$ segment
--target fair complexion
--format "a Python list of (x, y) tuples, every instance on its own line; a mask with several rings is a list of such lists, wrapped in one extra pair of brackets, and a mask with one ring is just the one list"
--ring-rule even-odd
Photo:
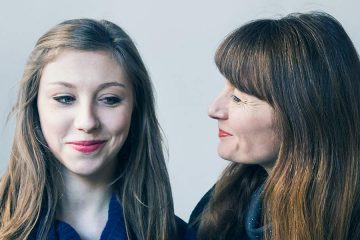
[(270, 170), (276, 160), (280, 145), (280, 143), (275, 131), (273, 118), (273, 108), (267, 103), (253, 96), (244, 93), (235, 88), (228, 80), (225, 80), (225, 84), (223, 89), (210, 106), (207, 114), (212, 118), (218, 121), (219, 133), (220, 141), (218, 147), (218, 155), (224, 159), (239, 163), (250, 164), (259, 164), (268, 171)]
[(114, 170), (117, 164), (117, 155), (127, 138), (130, 126), (133, 107), (132, 85), (125, 77), (121, 68), (110, 53), (102, 51), (91, 51), (63, 50), (54, 60), (45, 66), (40, 81), (37, 102), (42, 132), (50, 150), (61, 164), (64, 188), (64, 194), (60, 200), (60, 206), (57, 210), (57, 218), (66, 222), (76, 229), (82, 239), (99, 239), (107, 220), (108, 205), (112, 191), (109, 186), (114, 177)]

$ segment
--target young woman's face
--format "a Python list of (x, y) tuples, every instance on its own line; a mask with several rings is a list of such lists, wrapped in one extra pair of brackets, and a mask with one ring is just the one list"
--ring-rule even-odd
[(116, 163), (116, 156), (127, 138), (130, 126), (133, 107), (132, 87), (129, 81), (125, 78), (121, 68), (109, 52), (101, 51), (88, 51), (64, 50), (58, 57), (44, 68), (40, 81), (37, 102), (41, 128), (50, 150), (63, 165), (65, 170), (82, 176), (111, 177)]
[(273, 118), (273, 108), (267, 103), (253, 96), (243, 93), (238, 90), (226, 80), (224, 88), (210, 106), (208, 112), (209, 116), (214, 119), (218, 120), (220, 142), (218, 146), (218, 154), (224, 159), (240, 163), (251, 164), (258, 164), (269, 170), (276, 160), (279, 149), (280, 143), (274, 127)]

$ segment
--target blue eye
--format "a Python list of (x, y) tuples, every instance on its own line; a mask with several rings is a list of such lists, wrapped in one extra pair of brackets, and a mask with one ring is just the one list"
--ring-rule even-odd
[(100, 99), (99, 100), (103, 103), (109, 106), (115, 106), (121, 103), (122, 99), (118, 97), (114, 96), (106, 96), (108, 97), (104, 97)]
[(62, 104), (64, 104), (68, 105), (72, 103), (72, 102), (76, 100), (75, 97), (68, 95), (60, 95), (62, 96), (57, 96), (53, 97), (54, 100)]

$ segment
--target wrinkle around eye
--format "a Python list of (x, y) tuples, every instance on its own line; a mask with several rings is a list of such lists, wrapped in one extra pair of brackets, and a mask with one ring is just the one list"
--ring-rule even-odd
[(247, 101), (242, 99), (234, 94), (231, 94), (231, 98), (232, 102), (238, 105), (242, 104), (246, 104), (248, 103)]

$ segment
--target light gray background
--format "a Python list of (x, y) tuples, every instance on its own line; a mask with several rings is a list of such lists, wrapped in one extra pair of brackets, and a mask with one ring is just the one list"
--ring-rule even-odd
[(44, 0), (22, 1), (15, 0), (9, 1), (1, 0), (0, 9), (0, 79), (1, 83), (0, 94), (0, 174), (6, 169), (12, 139), (14, 124), (13, 119), (6, 123), (6, 118), (16, 98), (18, 82), (22, 75), (25, 62), (37, 39), (51, 27), (60, 22), (72, 18), (85, 18), (107, 19), (116, 23), (126, 30), (135, 42), (151, 75), (155, 87), (159, 119), (166, 136), (169, 155), (168, 165), (173, 191), (176, 213), (186, 221), (192, 209), (204, 193), (212, 186), (227, 163), (217, 156), (217, 123), (207, 117), (207, 107), (222, 86), (223, 81), (213, 62), (214, 51), (222, 39), (232, 30), (248, 21), (259, 18), (282, 16), (292, 12), (319, 10), (325, 11), (336, 17), (344, 26), (359, 52), (360, 46), (360, 27), (359, 12), (360, 2), (356, 0), (328, 0), (308, 1), (302, 0), (292, 1), (286, 0), (276, 1), (267, 0), (255, 1), (235, 0), (201, 1), (191, 0), (165, 1), (155, 0), (151, 1), (91, 0), (70, 0), (54, 1)]

